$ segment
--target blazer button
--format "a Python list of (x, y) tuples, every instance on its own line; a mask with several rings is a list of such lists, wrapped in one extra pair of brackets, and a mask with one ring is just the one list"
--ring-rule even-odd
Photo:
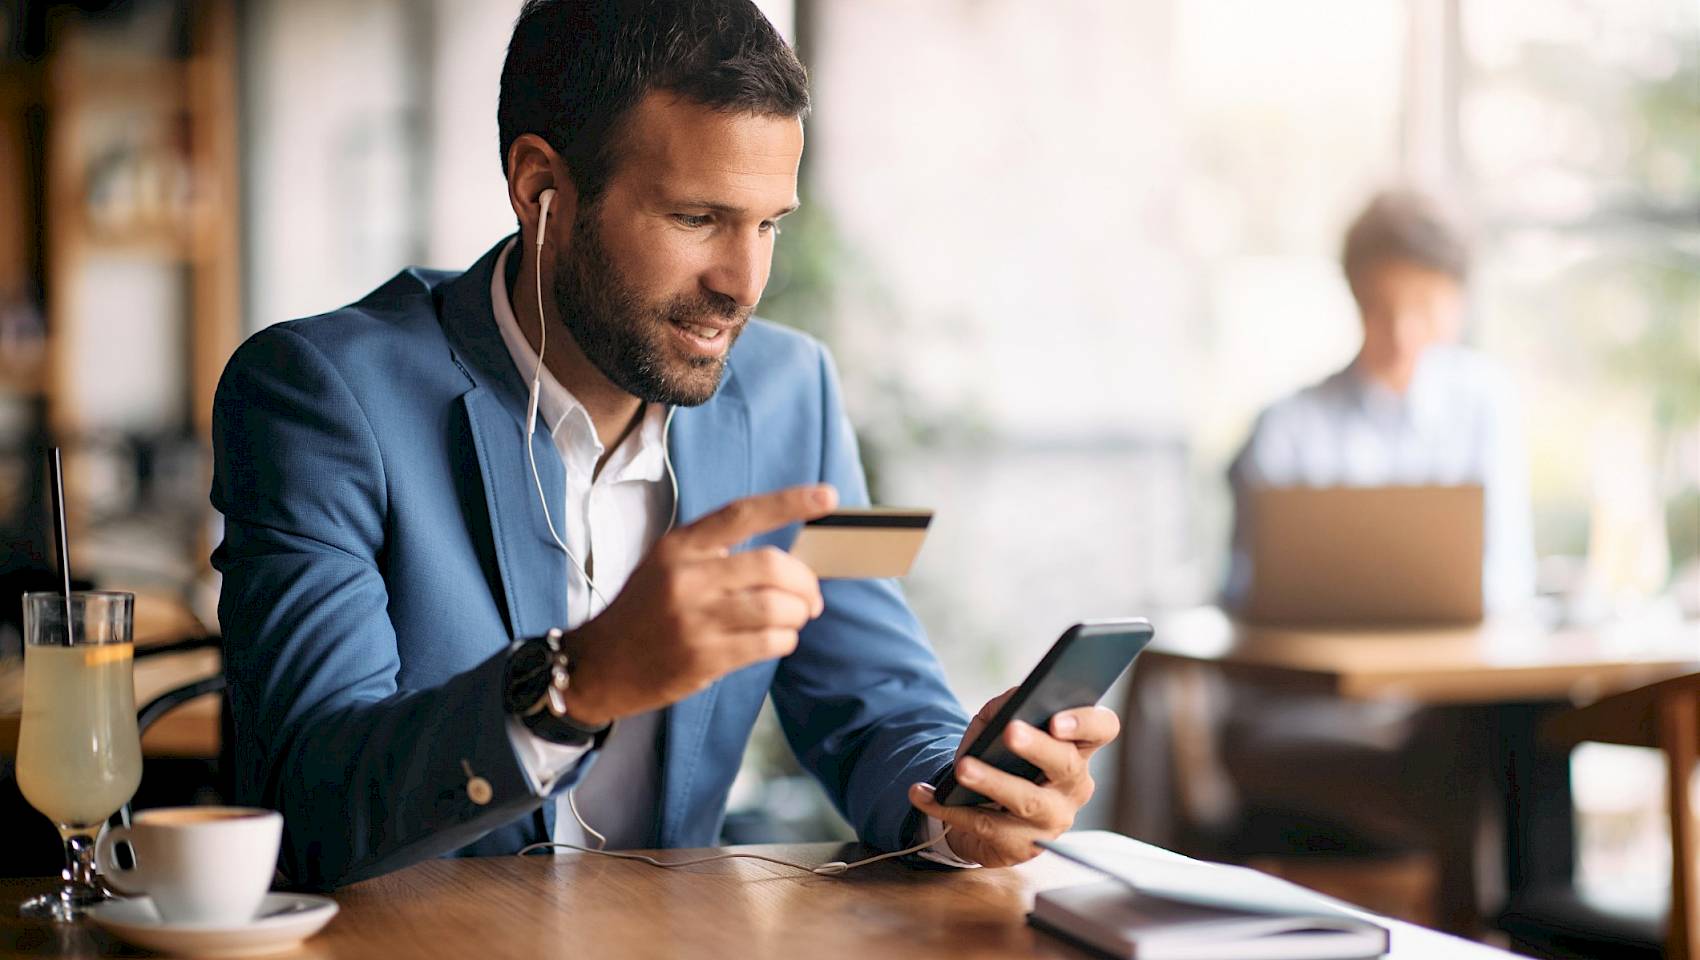
[(463, 770), (467, 774), (466, 789), (468, 799), (476, 805), (481, 806), (489, 804), (493, 798), (493, 789), (488, 780), (473, 773), (469, 762), (463, 759), (462, 764)]
[(493, 790), (489, 782), (483, 778), (475, 776), (467, 782), (467, 793), (470, 800), (475, 804), (480, 806), (487, 805), (493, 799)]

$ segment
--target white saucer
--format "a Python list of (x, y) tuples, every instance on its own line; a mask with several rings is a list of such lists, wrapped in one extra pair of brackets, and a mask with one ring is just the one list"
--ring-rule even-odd
[(171, 923), (161, 919), (149, 897), (113, 900), (92, 906), (87, 912), (90, 919), (129, 943), (155, 951), (193, 958), (218, 958), (260, 956), (290, 950), (320, 930), (338, 911), (338, 905), (329, 898), (314, 895), (268, 892), (253, 920), (236, 924), (205, 924)]

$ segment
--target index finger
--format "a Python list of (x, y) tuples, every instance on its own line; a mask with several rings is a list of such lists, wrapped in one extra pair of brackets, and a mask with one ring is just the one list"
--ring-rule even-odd
[(789, 488), (736, 500), (681, 529), (678, 533), (694, 548), (715, 551), (726, 550), (753, 537), (787, 525), (819, 517), (831, 511), (837, 505), (837, 493), (831, 485), (817, 484)]

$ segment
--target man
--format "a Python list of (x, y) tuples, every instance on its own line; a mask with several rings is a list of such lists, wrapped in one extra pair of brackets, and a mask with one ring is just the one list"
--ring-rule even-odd
[(1032, 840), (1064, 831), (1093, 788), (1085, 760), (1118, 732), (1114, 714), (1096, 707), (1061, 714), (1048, 730), (1014, 727), (1009, 744), (1046, 773), (1040, 786), (963, 759), (956, 772), (1002, 809), (941, 808), (926, 786), (1002, 698), (969, 723), (894, 583), (874, 580), (822, 582), (783, 550), (801, 522), (868, 495), (829, 359), (817, 343), (750, 318), (767, 280), (778, 220), (794, 207), (807, 101), (803, 67), (749, 0), (529, 0), (515, 24), (497, 108), (508, 198), (520, 228), (462, 275), (409, 269), (351, 307), (262, 331), (233, 357), (216, 398), (214, 503), (227, 522), (217, 553), (240, 801), (281, 809), (286, 821), (282, 867), (299, 885), (334, 887), (440, 854), (510, 854), (535, 841), (665, 847), (715, 844), (729, 789), (760, 704), (770, 694), (791, 746), (867, 844), (894, 850), (941, 838), (932, 855), (953, 864), (1007, 865), (1035, 855)]
[(1242, 600), (1251, 578), (1244, 519), (1248, 493), (1256, 487), (1481, 484), (1484, 489), (1483, 603), (1492, 612), (1514, 608), (1533, 594), (1534, 567), (1527, 471), (1521, 430), (1510, 387), (1486, 359), (1458, 345), (1465, 313), (1468, 250), (1462, 234), (1432, 199), (1412, 191), (1390, 191), (1374, 197), (1347, 231), (1341, 263), (1362, 319), (1363, 339), (1357, 355), (1344, 369), (1266, 409), (1229, 471), (1236, 502), (1236, 526), (1227, 594), (1230, 604)]

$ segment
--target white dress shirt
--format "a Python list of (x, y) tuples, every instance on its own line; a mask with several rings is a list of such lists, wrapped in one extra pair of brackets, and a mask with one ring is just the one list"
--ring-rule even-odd
[(1253, 488), (1292, 486), (1483, 485), (1484, 493), (1483, 599), (1490, 613), (1513, 609), (1533, 594), (1534, 564), (1527, 461), (1514, 393), (1505, 378), (1482, 356), (1461, 347), (1432, 347), (1422, 355), (1407, 391), (1401, 395), (1350, 367), (1269, 407), (1262, 415), (1229, 472), (1236, 499), (1236, 532), (1226, 597), (1230, 604), (1243, 597), (1251, 578), (1249, 548), (1242, 522), (1247, 492)]
[[(596, 585), (593, 592), (583, 572), (568, 562), (568, 620), (563, 629), (575, 629), (610, 603), (651, 547), (671, 526), (677, 496), (666, 459), (666, 433), (672, 410), (658, 404), (645, 405), (642, 422), (614, 450), (599, 473), (595, 467), (606, 451), (587, 411), (545, 366), (540, 374), (538, 412), (566, 469), (565, 516), (554, 518), (555, 529)], [(650, 846), (659, 798), (661, 710), (620, 719), (589, 772), (573, 792), (586, 824), (605, 836), (607, 850)], [(535, 789), (546, 794), (591, 748), (553, 744), (534, 735), (516, 718), (509, 719), (509, 736)], [(491, 303), (502, 338), (525, 383), (530, 383), (539, 359), (520, 329), (506, 289), (507, 263), (518, 242), (512, 240), (500, 254), (492, 277)], [(593, 847), (574, 815), (567, 794), (557, 797), (553, 841)], [(958, 866), (975, 866), (949, 852), (947, 841), (922, 853), (937, 862)], [(924, 826), (926, 839), (936, 839), (943, 827), (930, 816)]]

